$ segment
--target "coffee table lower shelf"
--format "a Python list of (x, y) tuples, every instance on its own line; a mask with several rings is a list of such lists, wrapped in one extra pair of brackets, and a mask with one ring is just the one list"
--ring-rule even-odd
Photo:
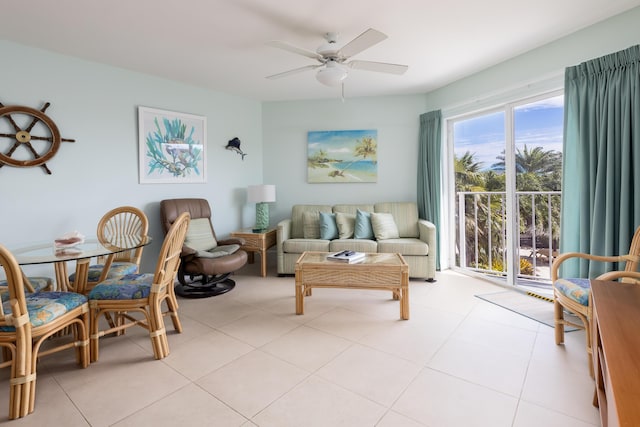
[(334, 288), (380, 290), (392, 292), (393, 300), (399, 300), (400, 306), (400, 319), (409, 320), (409, 312), (408, 265), (400, 254), (366, 254), (364, 261), (355, 264), (341, 263), (327, 260), (325, 252), (304, 252), (297, 261), (295, 269), (296, 314), (300, 315), (304, 314), (304, 297), (312, 296), (312, 288)]

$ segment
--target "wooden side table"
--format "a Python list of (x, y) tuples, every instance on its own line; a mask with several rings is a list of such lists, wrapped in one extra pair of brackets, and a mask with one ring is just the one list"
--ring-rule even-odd
[(254, 263), (254, 253), (259, 252), (261, 259), (261, 276), (266, 277), (267, 264), (266, 253), (268, 249), (276, 244), (277, 229), (275, 228), (267, 230), (263, 232), (253, 232), (251, 228), (233, 232), (232, 231), (231, 236), (245, 239), (245, 244), (241, 248), (248, 253), (248, 259), (249, 263)]

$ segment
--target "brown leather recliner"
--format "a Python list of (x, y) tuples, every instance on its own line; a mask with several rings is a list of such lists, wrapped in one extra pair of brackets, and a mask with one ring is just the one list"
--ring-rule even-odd
[(229, 278), (230, 274), (244, 266), (247, 262), (247, 253), (239, 247), (245, 242), (239, 238), (232, 238), (224, 240), (217, 240), (211, 221), (211, 210), (207, 199), (186, 198), (161, 200), (160, 206), (162, 226), (165, 233), (182, 212), (189, 212), (191, 220), (181, 255), (181, 262), (178, 274), (179, 285), (175, 288), (177, 294), (184, 297), (199, 298), (214, 296), (227, 292), (235, 287), (235, 282)]

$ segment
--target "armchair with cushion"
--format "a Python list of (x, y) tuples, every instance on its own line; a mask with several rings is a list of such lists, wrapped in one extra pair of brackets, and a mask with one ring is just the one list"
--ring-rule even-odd
[[(611, 271), (597, 276), (597, 280), (632, 282), (637, 283), (640, 277), (638, 270), (640, 263), (640, 227), (638, 227), (633, 236), (628, 254), (616, 256), (605, 256), (574, 252), (565, 253), (556, 258), (551, 269), (554, 299), (555, 341), (558, 345), (564, 343), (564, 326), (571, 326), (586, 330), (586, 349), (588, 354), (589, 370), (593, 377), (592, 338), (591, 326), (592, 312), (590, 278), (582, 278), (560, 277), (560, 266), (566, 261), (572, 259), (584, 259), (597, 262), (617, 263), (624, 262), (625, 266), (624, 271)], [(564, 310), (571, 312), (581, 321), (580, 325), (565, 318)]]
[(181, 255), (181, 262), (178, 274), (178, 280), (180, 284), (176, 286), (176, 293), (182, 297), (197, 298), (210, 297), (228, 292), (235, 286), (235, 282), (229, 278), (232, 273), (244, 266), (247, 262), (247, 253), (239, 248), (244, 244), (244, 240), (239, 238), (231, 238), (224, 240), (218, 240), (211, 222), (211, 210), (207, 199), (188, 198), (184, 199), (172, 199), (162, 200), (160, 206), (162, 227), (166, 232), (181, 213), (187, 212), (191, 215), (191, 220)]

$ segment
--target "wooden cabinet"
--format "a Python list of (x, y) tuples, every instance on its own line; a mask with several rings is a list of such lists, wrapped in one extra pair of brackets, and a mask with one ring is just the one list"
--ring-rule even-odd
[(607, 282), (592, 280), (591, 284), (592, 288), (593, 320), (592, 330), (594, 367), (596, 383), (596, 402), (599, 407), (603, 427), (635, 427), (640, 426), (640, 285), (614, 282)]

